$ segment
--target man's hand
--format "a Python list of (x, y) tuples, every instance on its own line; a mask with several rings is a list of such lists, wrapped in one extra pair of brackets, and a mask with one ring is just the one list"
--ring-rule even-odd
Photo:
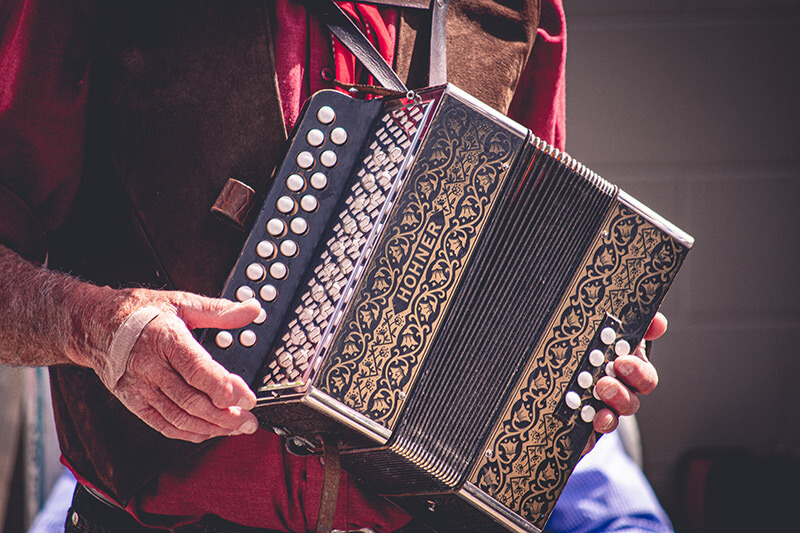
[(111, 391), (126, 407), (152, 427), (168, 437), (198, 442), (217, 436), (252, 433), (258, 428), (255, 416), (248, 411), (255, 406), (255, 396), (241, 377), (230, 373), (213, 359), (191, 334), (189, 329), (211, 327), (224, 329), (242, 327), (253, 321), (261, 309), (256, 300), (238, 303), (172, 291), (154, 291), (136, 290), (136, 299), (161, 309), (161, 313), (145, 327), (131, 352), (125, 372)]
[[(212, 437), (254, 432), (257, 427), (255, 416), (248, 411), (255, 405), (255, 395), (240, 377), (230, 373), (212, 359), (190, 333), (190, 329), (207, 327), (232, 328), (245, 326), (257, 317), (261, 307), (255, 300), (241, 303), (202, 297), (183, 292), (136, 289), (117, 290), (93, 285), (65, 275), (35, 266), (0, 244), (0, 356), (0, 364), (37, 365), (75, 364), (93, 368), (105, 385), (130, 410), (155, 429), (168, 437), (198, 442)], [(113, 351), (115, 362), (108, 359), (113, 334), (133, 312), (146, 307), (156, 307), (159, 315), (146, 325), (132, 347)]]
[[(632, 354), (619, 357), (613, 362), (613, 368), (616, 378), (605, 376), (598, 381), (595, 387), (598, 394), (608, 407), (599, 410), (594, 419), (593, 424), (595, 431), (599, 433), (609, 433), (616, 429), (619, 421), (618, 415), (634, 415), (640, 407), (639, 394), (647, 395), (655, 389), (658, 383), (658, 377), (655, 367), (649, 362), (645, 349), (645, 341), (655, 340), (663, 335), (667, 329), (667, 318), (659, 312), (655, 316), (646, 333), (642, 342)], [(586, 447), (583, 454), (588, 453), (594, 445), (595, 441), (593, 436)]]

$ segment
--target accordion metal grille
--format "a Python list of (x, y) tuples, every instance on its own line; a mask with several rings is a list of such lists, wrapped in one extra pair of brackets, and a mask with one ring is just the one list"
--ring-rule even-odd
[(586, 168), (536, 139), (521, 158), (515, 178), (510, 180), (454, 300), (447, 317), (399, 424), (386, 448), (349, 454), (343, 460), (347, 468), (384, 494), (402, 494), (453, 490), (462, 484), (510, 387), (544, 328), (554, 308), (606, 214), (616, 189)]
[(322, 337), (339, 303), (345, 304), (347, 300), (342, 301), (346, 286), (364, 250), (364, 246), (399, 172), (402, 163), (418, 131), (424, 112), (419, 104), (390, 108), (379, 118), (380, 124), (368, 142), (363, 158), (355, 170), (350, 189), (341, 201), (340, 208), (327, 237), (323, 242), (318, 260), (310, 266), (311, 272), (307, 274), (306, 288), (295, 301), (293, 313), (265, 367), (261, 390), (275, 390), (300, 385)]

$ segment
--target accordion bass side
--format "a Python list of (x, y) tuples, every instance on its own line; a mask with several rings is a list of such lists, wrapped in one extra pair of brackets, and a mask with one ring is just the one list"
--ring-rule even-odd
[(612, 369), (608, 364), (637, 347), (694, 240), (627, 194), (518, 125), (450, 85), (420, 91), (416, 97), (359, 101), (329, 90), (311, 97), (222, 296), (238, 299), (260, 297), (265, 311), (251, 326), (234, 331), (207, 331), (203, 343), (215, 359), (250, 382), (259, 399), (255, 412), (262, 424), (283, 436), (294, 449), (320, 450), (323, 433), (339, 441), (342, 467), (437, 531), (541, 531), (592, 432), (592, 419), (602, 404), (594, 395), (594, 383)]

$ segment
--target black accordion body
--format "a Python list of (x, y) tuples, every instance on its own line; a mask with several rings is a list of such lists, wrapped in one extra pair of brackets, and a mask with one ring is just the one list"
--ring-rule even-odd
[(320, 450), (322, 433), (338, 440), (343, 468), (437, 531), (541, 531), (592, 432), (591, 420), (601, 404), (594, 394), (594, 383), (608, 371), (611, 360), (637, 347), (692, 244), (692, 238), (582, 165), (533, 136), (531, 132), (448, 84), (420, 92), (415, 98), (356, 100), (334, 91), (322, 91), (310, 99), (223, 294), (232, 299), (260, 298), (265, 312), (250, 326), (234, 331), (208, 330), (203, 342), (215, 359), (247, 380), (260, 398), (255, 412), (262, 424), (285, 437), (291, 447)]

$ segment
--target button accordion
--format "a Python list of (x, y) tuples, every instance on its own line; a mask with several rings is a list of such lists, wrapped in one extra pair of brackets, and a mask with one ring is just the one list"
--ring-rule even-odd
[(592, 386), (611, 369), (608, 363), (638, 346), (694, 239), (563, 152), (547, 145), (526, 129), (448, 84), (408, 96), (360, 101), (334, 91), (321, 91), (309, 100), (222, 296), (240, 300), (256, 296), (264, 310), (252, 325), (233, 331), (207, 330), (203, 343), (215, 359), (250, 383), (259, 398), (255, 412), (262, 425), (286, 437), (289, 448), (319, 451), (323, 434), (338, 440), (343, 468), (435, 530), (540, 532), (592, 432), (592, 419), (600, 405)]

